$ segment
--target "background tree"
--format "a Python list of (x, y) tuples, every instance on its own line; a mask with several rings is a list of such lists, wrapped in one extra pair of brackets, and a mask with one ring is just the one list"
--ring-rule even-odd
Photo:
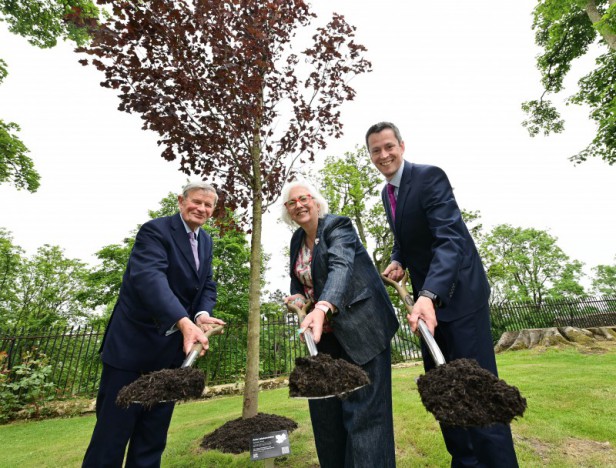
[(13, 312), (13, 305), (17, 300), (14, 287), (17, 281), (17, 277), (22, 263), (23, 250), (18, 246), (13, 243), (13, 239), (11, 233), (4, 228), (0, 228), (0, 328), (6, 329), (10, 320), (12, 319)]
[(578, 91), (568, 99), (568, 103), (587, 105), (591, 109), (590, 118), (597, 123), (597, 131), (595, 137), (586, 148), (569, 158), (576, 163), (584, 162), (590, 157), (599, 157), (611, 165), (616, 162), (616, 88), (613, 83), (616, 72), (616, 3), (612, 0), (540, 0), (532, 13), (534, 17), (532, 28), (536, 30), (535, 42), (544, 52), (537, 57), (537, 67), (541, 73), (541, 82), (545, 91), (539, 99), (526, 102), (521, 106), (530, 117), (522, 123), (533, 137), (542, 131), (546, 136), (552, 132), (559, 133), (564, 130), (564, 123), (558, 111), (551, 101), (543, 98), (548, 94), (561, 92), (564, 80), (574, 60), (587, 54), (590, 50), (603, 52), (596, 59), (596, 68), (580, 79)]
[(362, 243), (367, 247), (368, 239), (365, 227), (368, 207), (378, 202), (379, 187), (383, 182), (379, 172), (373, 167), (366, 147), (356, 147), (354, 152), (346, 152), (342, 158), (335, 156), (327, 156), (323, 169), (320, 173), (324, 196), (328, 201), (331, 212), (351, 218), (355, 225)]
[(80, 298), (86, 288), (85, 279), (88, 271), (86, 265), (82, 261), (65, 257), (63, 250), (59, 246), (44, 245), (30, 258), (22, 258), (21, 263), (15, 272), (14, 295), (10, 303), (11, 311), (10, 316), (6, 322), (7, 327), (22, 327), (40, 330), (54, 326), (77, 325), (85, 323), (89, 310)]
[(298, 29), (309, 25), (314, 15), (302, 0), (231, 0), (126, 2), (117, 0), (104, 0), (113, 13), (111, 19), (100, 28), (90, 46), (78, 50), (97, 57), (91, 62), (106, 75), (102, 85), (120, 91), (120, 110), (141, 114), (145, 128), (159, 133), (163, 157), (168, 160), (179, 160), (180, 170), (220, 184), (222, 202), (233, 211), (239, 208), (242, 221), (250, 222), (251, 239), (248, 356), (243, 409), (243, 418), (255, 416), (258, 410), (258, 392), (262, 214), (277, 198), (283, 183), (291, 176), (294, 162), (313, 160), (316, 150), (325, 148), (327, 136), (340, 136), (342, 127), (338, 108), (344, 101), (353, 98), (354, 91), (347, 82), (352, 77), (369, 69), (369, 63), (360, 56), (365, 49), (354, 42), (354, 30), (338, 14), (312, 36), (312, 44), (298, 55), (292, 49), (292, 41)]
[(599, 265), (593, 268), (595, 276), (592, 281), (592, 286), (593, 290), (596, 294), (608, 296), (616, 296), (616, 256), (614, 259), (614, 264), (610, 265)]
[[(23, 36), (34, 46), (45, 48), (55, 47), (59, 38), (73, 41), (79, 45), (85, 44), (89, 38), (89, 31), (96, 25), (99, 14), (99, 10), (91, 0), (32, 0), (28, 1), (0, 0), (0, 22), (6, 22), (10, 32)], [(7, 182), (12, 184), (18, 189), (25, 189), (34, 193), (40, 185), (40, 175), (34, 168), (34, 162), (26, 155), (29, 151), (17, 135), (20, 130), (19, 125), (13, 122), (6, 122), (0, 119), (0, 184)], [(0, 85), (8, 74), (6, 62), (0, 58)]]
[(555, 300), (571, 297), (579, 297), (584, 295), (584, 289), (579, 282), (583, 275), (581, 262), (570, 259), (556, 244), (557, 239), (543, 231), (531, 228), (520, 228), (505, 224), (497, 226), (487, 235), (481, 245), (480, 249), (492, 288), (492, 302), (510, 301), (515, 302), (529, 302), (539, 306), (546, 300)]
[[(20, 131), (20, 127), (14, 122), (5, 122), (0, 118), (0, 184), (5, 183), (11, 183), (18, 189), (26, 188), (29, 192), (35, 192), (38, 188), (40, 184), (40, 175), (34, 168), (33, 161), (26, 155), (29, 151), (25, 145), (19, 138), (16, 133)], [(0, 58), (0, 85), (8, 74), (6, 63)]]
[(483, 241), (484, 237), (483, 226), (481, 222), (481, 213), (479, 210), (469, 211), (461, 209), (461, 215), (476, 245), (480, 245)]
[(86, 0), (0, 0), (0, 21), (7, 23), (9, 31), (24, 37), (34, 46), (42, 48), (49, 48), (54, 47), (59, 39), (70, 40), (79, 45), (85, 44), (89, 39), (89, 32), (96, 27), (100, 12), (94, 1)]
[(128, 237), (124, 238), (121, 244), (112, 244), (105, 246), (95, 254), (100, 263), (90, 270), (85, 280), (87, 287), (78, 298), (87, 305), (92, 312), (89, 320), (90, 325), (106, 325), (118, 297), (123, 277), (133, 245), (136, 232), (132, 232)]

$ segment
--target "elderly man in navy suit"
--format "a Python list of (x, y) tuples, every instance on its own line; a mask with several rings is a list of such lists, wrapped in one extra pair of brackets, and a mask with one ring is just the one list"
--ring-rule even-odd
[(212, 215), (218, 199), (216, 191), (211, 185), (201, 182), (187, 184), (178, 198), (179, 213), (173, 216), (154, 219), (144, 224), (137, 234), (124, 276), (118, 300), (114, 309), (101, 346), (103, 369), (96, 405), (97, 421), (83, 463), (84, 467), (121, 467), (125, 457), (127, 467), (156, 467), (160, 465), (174, 406), (173, 402), (161, 403), (148, 410), (135, 403), (127, 409), (119, 408), (115, 402), (118, 391), (145, 373), (162, 369), (179, 367), (194, 343), (203, 343), (204, 351), (208, 349), (208, 340), (204, 333), (213, 325), (225, 323), (211, 316), (216, 300), (216, 285), (212, 278), (212, 239), (201, 227)]
[[(473, 358), (484, 368), (497, 375), (497, 369), (491, 333), (489, 302), (490, 289), (482, 263), (473, 240), (463, 220), (448, 179), (444, 171), (437, 167), (406, 162), (403, 158), (405, 146), (397, 127), (388, 121), (371, 126), (366, 133), (366, 144), (373, 164), (385, 177), (388, 183), (383, 189), (382, 198), (390, 227), (394, 235), (394, 246), (390, 264), (383, 273), (396, 282), (403, 278), (405, 269), (409, 269), (415, 304), (412, 313), (406, 316), (413, 331), (417, 328), (418, 319), (423, 319), (434, 336), (447, 361), (462, 358)], [(517, 467), (517, 462), (510, 427), (501, 423), (485, 428), (464, 428), (441, 426), (446, 446), (452, 457), (451, 467)], [(427, 372), (436, 365), (423, 344), (424, 367)]]

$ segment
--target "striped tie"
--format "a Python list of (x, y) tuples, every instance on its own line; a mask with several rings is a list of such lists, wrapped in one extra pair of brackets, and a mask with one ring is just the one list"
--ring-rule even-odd
[(198, 271), (199, 267), (199, 263), (198, 246), (196, 238), (196, 234), (192, 232), (189, 232), (188, 234), (195, 262), (196, 268)]

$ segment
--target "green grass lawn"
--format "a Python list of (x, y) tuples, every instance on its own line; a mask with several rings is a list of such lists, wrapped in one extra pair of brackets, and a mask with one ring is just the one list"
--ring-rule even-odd
[[(574, 349), (553, 349), (510, 352), (497, 356), (501, 378), (518, 387), (529, 403), (525, 416), (511, 424), (521, 467), (616, 467), (616, 347), (607, 351), (580, 352)], [(0, 426), (0, 467), (79, 467), (94, 424), (94, 415), (73, 418), (14, 423)], [(198, 445), (203, 437), (227, 421), (241, 416), (242, 396), (232, 396), (178, 405), (171, 424), (167, 449), (163, 458), (163, 467), (261, 467), (264, 462), (250, 462), (248, 452), (238, 455), (202, 451)], [(393, 370), (394, 408), (397, 462), (399, 467), (448, 467), (449, 459), (436, 422), (421, 404), (414, 379), (424, 371), (419, 366)], [(318, 466), (306, 401), (289, 399), (287, 388), (264, 391), (260, 394), (259, 411), (288, 417), (296, 421), (300, 427), (290, 434), (291, 455), (275, 459), (276, 466), (304, 468)]]

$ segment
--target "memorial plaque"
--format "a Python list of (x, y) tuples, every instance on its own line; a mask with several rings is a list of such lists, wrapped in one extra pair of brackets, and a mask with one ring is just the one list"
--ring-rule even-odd
[(290, 447), (288, 435), (286, 430), (281, 431), (271, 432), (257, 435), (252, 437), (250, 441), (250, 453), (252, 461), (261, 460), (290, 454)]

